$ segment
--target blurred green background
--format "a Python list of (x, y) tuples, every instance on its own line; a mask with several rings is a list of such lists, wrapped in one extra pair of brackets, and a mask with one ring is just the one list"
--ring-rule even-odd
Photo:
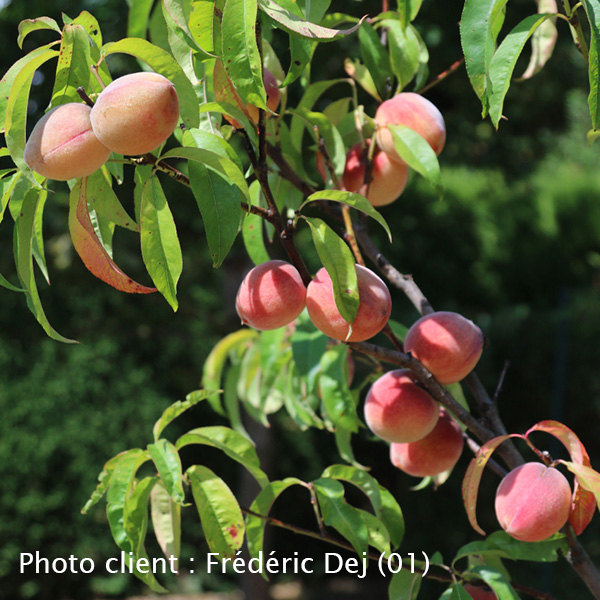
[[(445, 115), (449, 143), (440, 158), (446, 190), (443, 199), (437, 198), (423, 180), (414, 177), (400, 201), (381, 210), (394, 232), (394, 244), (378, 239), (382, 251), (402, 272), (411, 273), (436, 308), (459, 311), (479, 323), (487, 336), (487, 347), (477, 372), (492, 393), (507, 362), (508, 366), (498, 401), (508, 431), (522, 432), (539, 420), (555, 418), (577, 431), (597, 468), (600, 463), (600, 350), (600, 146), (587, 147), (585, 136), (590, 124), (586, 101), (587, 73), (563, 26), (554, 58), (533, 80), (512, 84), (499, 132), (480, 118), (480, 106), (462, 68), (427, 94)], [(213, 344), (239, 325), (233, 306), (235, 291), (249, 263), (239, 242), (221, 270), (213, 270), (208, 256), (201, 220), (191, 193), (165, 182), (184, 251), (184, 271), (179, 287), (180, 309), (175, 315), (160, 296), (125, 296), (96, 280), (84, 268), (70, 245), (66, 224), (68, 204), (64, 190), (47, 203), (44, 225), (52, 286), (39, 283), (46, 312), (58, 331), (81, 342), (71, 347), (48, 340), (18, 294), (0, 291), (0, 598), (82, 599), (144, 592), (133, 577), (46, 576), (37, 578), (18, 574), (18, 553), (39, 551), (46, 557), (87, 556), (101, 560), (117, 555), (102, 509), (79, 515), (105, 461), (117, 452), (150, 442), (152, 424), (166, 406), (199, 386), (202, 364)], [(387, 448), (360, 435), (354, 447), (359, 461), (373, 466), (373, 474), (397, 495), (408, 525), (401, 552), (440, 552), (449, 561), (460, 545), (479, 538), (467, 523), (460, 495), (460, 482), (469, 458), (465, 452), (450, 481), (438, 490), (410, 491), (416, 481), (393, 471), (386, 460)], [(341, 461), (330, 435), (295, 430), (283, 416), (274, 416), (272, 429), (254, 431), (270, 478), (293, 475), (307, 480), (318, 477), (325, 465)], [(61, 11), (74, 18), (84, 8), (97, 16), (107, 42), (125, 36), (126, 0), (0, 1), (0, 33), (4, 41), (0, 67), (3, 72), (23, 54), (16, 45), (17, 25), (21, 19), (47, 15), (60, 20)], [(416, 24), (431, 50), (430, 76), (440, 73), (461, 57), (458, 29), (461, 4), (425, 1)], [(552, 566), (515, 565), (515, 579), (568, 600), (590, 597), (564, 561)], [(343, 57), (358, 53), (356, 39), (319, 48), (312, 72), (314, 80), (343, 76)], [(326, 590), (327, 597), (359, 597), (367, 588), (373, 597), (387, 597), (380, 577), (344, 585), (314, 576), (303, 579), (305, 587)], [(259, 589), (259, 582), (197, 574), (171, 584), (180, 591)], [(136, 241), (120, 231), (115, 240), (117, 259), (126, 272), (145, 281)], [(269, 542), (284, 554), (292, 548), (304, 555), (321, 555), (330, 548), (277, 530)], [(312, 510), (303, 494), (293, 492), (276, 513), (290, 521), (312, 527)], [(184, 512), (184, 555), (200, 557), (206, 553), (193, 507)], [(31, 123), (42, 114), (48, 101), (51, 72), (41, 72), (32, 94)], [(491, 509), (496, 479), (486, 475), (480, 501), (480, 522), (490, 531), (497, 527)], [(13, 277), (10, 219), (0, 226), (0, 273)], [(380, 2), (332, 1), (332, 9), (359, 15), (379, 12)], [(600, 565), (600, 528), (598, 516), (581, 538), (595, 562)], [(408, 326), (418, 315), (401, 293), (394, 292), (394, 318)], [(206, 407), (197, 407), (183, 421), (182, 428), (223, 422)], [(248, 498), (245, 479), (229, 463), (218, 466), (232, 486)], [(43, 31), (27, 38), (24, 52), (52, 38)], [(437, 598), (444, 588), (425, 581), (422, 598)], [(374, 115), (374, 101), (362, 94), (368, 114)], [(126, 204), (132, 193), (126, 181), (120, 195)], [(208, 453), (200, 459), (219, 463), (219, 456)]]

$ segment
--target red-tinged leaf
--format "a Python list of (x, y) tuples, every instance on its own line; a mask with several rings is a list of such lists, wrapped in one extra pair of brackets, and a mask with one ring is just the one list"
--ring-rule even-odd
[(591, 468), (591, 467), (567, 461), (560, 460), (559, 462), (567, 467), (575, 476), (576, 480), (583, 489), (593, 494), (594, 498), (600, 510), (600, 473)]
[(593, 493), (583, 488), (576, 478), (574, 489), (571, 511), (569, 515), (569, 522), (577, 535), (581, 535), (589, 524), (595, 513), (596, 499)]
[(524, 438), (524, 436), (519, 434), (511, 434), (497, 437), (490, 440), (481, 446), (476, 456), (471, 461), (463, 479), (462, 490), (463, 501), (470, 524), (475, 530), (482, 535), (486, 535), (477, 522), (476, 513), (476, 505), (479, 486), (483, 473), (485, 467), (492, 454), (500, 444), (512, 437)]
[(545, 420), (535, 425), (526, 432), (525, 436), (526, 438), (534, 431), (542, 431), (550, 434), (559, 439), (568, 451), (572, 461), (579, 464), (590, 466), (590, 461), (589, 456), (584, 446), (575, 433), (571, 429), (559, 422), (551, 420)]
[(116, 265), (102, 245), (93, 228), (87, 206), (87, 178), (83, 178), (75, 186), (71, 192), (70, 199), (69, 222), (69, 229), (74, 247), (88, 270), (94, 275), (118, 290), (129, 293), (148, 293), (157, 292), (156, 288), (146, 287), (136, 282), (128, 276)]

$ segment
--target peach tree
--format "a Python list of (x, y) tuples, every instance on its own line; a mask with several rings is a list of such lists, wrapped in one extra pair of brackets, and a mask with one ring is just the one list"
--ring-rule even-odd
[[(598, 136), (600, 5), (597, 0), (576, 3), (538, 0), (538, 10), (509, 29), (503, 23), (513, 17), (505, 0), (466, 0), (459, 26), (464, 58), (436, 77), (429, 77), (429, 52), (418, 26), (420, 0), (382, 1), (380, 13), (358, 17), (330, 11), (329, 0), (129, 0), (128, 37), (105, 43), (99, 22), (87, 11), (59, 23), (44, 15), (20, 23), (17, 43), (43, 29), (54, 32), (56, 39), (27, 53), (0, 80), (0, 122), (7, 146), (0, 152), (15, 163), (0, 172), (0, 219), (13, 218), (15, 274), (0, 275), (1, 286), (21, 295), (47, 335), (63, 343), (74, 342), (53, 328), (43, 308), (35, 269), (47, 276), (43, 231), (44, 206), (60, 186), (69, 190), (68, 228), (73, 246), (88, 270), (103, 282), (127, 293), (159, 293), (176, 310), (183, 255), (164, 182), (171, 177), (197, 206), (207, 235), (203, 243), (216, 268), (223, 264), (238, 237), (255, 267), (241, 283), (235, 306), (244, 325), (218, 342), (202, 368), (202, 387), (167, 408), (157, 421), (147, 447), (125, 450), (107, 462), (84, 512), (106, 496), (106, 519), (118, 548), (134, 559), (136, 575), (154, 591), (165, 591), (155, 574), (143, 568), (148, 524), (167, 558), (177, 561), (180, 552), (183, 505), (194, 502), (210, 552), (231, 560), (244, 543), (252, 560), (263, 556), (266, 526), (282, 527), (389, 567), (389, 598), (417, 598), (422, 577), (438, 580), (441, 599), (550, 597), (512, 578), (504, 561), (568, 561), (595, 598), (600, 598), (600, 575), (579, 540), (600, 501), (600, 477), (575, 431), (550, 419), (535, 424), (524, 434), (507, 432), (494, 401), (473, 371), (484, 347), (479, 327), (457, 313), (435, 311), (413, 278), (394, 267), (370, 235), (375, 227), (394, 239), (380, 207), (396, 202), (412, 176), (423, 177), (440, 195), (444, 194), (439, 158), (447, 134), (442, 113), (423, 95), (464, 65), (483, 112), (498, 127), (517, 61), (531, 41), (531, 58), (524, 77), (532, 77), (551, 58), (559, 23), (564, 22), (589, 71), (590, 142)], [(354, 436), (392, 445), (390, 466), (425, 479), (423, 485), (443, 485), (466, 444), (474, 456), (463, 480), (463, 501), (475, 538), (446, 561), (438, 554), (401, 566), (404, 519), (398, 500), (355, 458)], [(299, 430), (317, 428), (333, 435), (340, 457), (312, 482), (292, 477), (272, 481), (263, 471), (241, 410), (266, 427), (273, 412), (284, 411)], [(211, 446), (246, 469), (261, 489), (249, 506), (242, 506), (220, 475), (201, 463), (183, 469), (180, 451), (190, 445)], [(291, 486), (302, 486), (317, 518), (313, 531), (269, 516), (272, 507)], [(113, 235), (117, 225), (139, 236), (142, 260), (151, 284), (137, 283), (113, 258)], [(486, 467), (502, 477), (495, 503), (502, 530), (486, 536), (475, 518), (478, 486)], [(353, 49), (336, 79), (320, 81), (310, 77), (316, 47), (350, 39)], [(47, 114), (34, 128), (26, 116), (35, 71), (53, 60), (57, 66)], [(202, 401), (231, 426), (209, 425), (187, 431), (174, 441), (163, 434), (170, 423)], [(422, 317), (408, 328), (394, 320), (389, 287), (407, 297)], [(556, 459), (532, 443), (531, 434), (543, 431), (563, 443), (571, 460)], [(110, 65), (118, 53), (136, 58), (139, 72), (117, 77)], [(308, 234), (323, 268), (308, 270), (299, 236)], [(135, 183), (129, 214), (116, 191), (125, 178)], [(360, 489), (368, 510), (346, 500), (347, 485)], [(356, 360), (367, 373), (358, 384), (351, 382)], [(363, 98), (377, 102), (377, 112), (368, 115)], [(138, 476), (150, 463), (154, 475)], [(285, 57), (272, 49), (284, 45)]]

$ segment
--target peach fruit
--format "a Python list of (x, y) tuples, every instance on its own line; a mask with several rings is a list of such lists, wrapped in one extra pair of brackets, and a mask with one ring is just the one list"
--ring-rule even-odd
[(236, 310), (243, 323), (259, 330), (270, 330), (279, 328), (289, 324), (300, 315), (305, 306), (306, 300), (306, 288), (297, 269), (292, 264), (279, 260), (271, 260), (255, 267), (246, 275), (239, 288), (236, 299)]
[(367, 395), (364, 408), (365, 421), (374, 434), (385, 441), (399, 443), (414, 442), (427, 436), (435, 427), (439, 414), (439, 405), (426, 391), (417, 384), (411, 371), (407, 369), (397, 369), (386, 373), (375, 381)]
[(152, 72), (139, 72), (123, 76), (110, 83), (99, 95), (90, 115), (93, 130), (100, 141), (113, 152), (125, 155), (139, 155), (150, 152), (167, 140), (174, 130), (179, 119), (179, 101), (174, 85), (162, 75)]
[(472, 371), (481, 356), (483, 348), (483, 335), (478, 326), (458, 313), (443, 311), (427, 314), (415, 322), (410, 328), (404, 341), (404, 349), (420, 361), (438, 380), (442, 384), (451, 384), (459, 381)]
[(377, 207), (387, 205), (396, 200), (404, 190), (408, 181), (409, 168), (406, 164), (392, 161), (386, 153), (380, 151), (376, 152), (373, 159), (371, 179), (368, 189), (364, 182), (366, 169), (366, 152), (362, 144), (358, 143), (351, 147), (347, 153), (345, 169), (342, 178), (343, 187), (348, 191), (362, 194), (368, 199), (372, 206)]
[(321, 268), (307, 287), (306, 305), (310, 319), (317, 328), (331, 338), (343, 341), (363, 341), (376, 335), (386, 324), (391, 313), (391, 296), (385, 283), (372, 270), (360, 265), (356, 265), (359, 297), (359, 308), (350, 333), (350, 326), (340, 314), (335, 303), (331, 278), (325, 268)]
[(479, 585), (469, 584), (465, 584), (463, 587), (466, 592), (470, 595), (473, 600), (497, 600), (497, 597), (494, 591), (488, 588)]
[(403, 162), (395, 149), (392, 135), (386, 125), (403, 125), (412, 129), (427, 141), (435, 153), (439, 155), (445, 145), (446, 137), (446, 129), (444, 120), (442, 115), (435, 105), (421, 95), (410, 92), (402, 92), (383, 102), (378, 108), (375, 115), (375, 121), (379, 128), (377, 134), (377, 142), (381, 149), (394, 161)]
[[(258, 124), (259, 118), (259, 109), (255, 106), (251, 104), (244, 104), (231, 80), (228, 76), (225, 68), (222, 62), (217, 59), (213, 74), (213, 80), (214, 92), (216, 101), (228, 103), (233, 105), (240, 109), (254, 124)], [(267, 97), (267, 106), (269, 110), (275, 112), (280, 102), (280, 92), (276, 78), (267, 68), (263, 69), (263, 80)], [(243, 128), (238, 121), (228, 115), (224, 115), (226, 120), (230, 122), (237, 130)]]
[(496, 492), (495, 505), (496, 515), (501, 526), (509, 535), (518, 540), (529, 542), (541, 541), (551, 536), (560, 530), (568, 520), (572, 499), (571, 487), (565, 476), (555, 468), (546, 466), (540, 462), (528, 462), (516, 468), (503, 478)]
[(453, 468), (461, 455), (464, 444), (463, 436), (460, 428), (446, 410), (440, 408), (439, 417), (433, 429), (424, 437), (416, 441), (405, 443), (392, 443), (390, 447), (390, 458), (393, 465), (408, 474), (417, 477), (434, 476)]
[(82, 103), (67, 103), (54, 108), (44, 115), (32, 130), (24, 150), (24, 160), (29, 167), (41, 175), (50, 179), (65, 180), (82, 177), (93, 173), (107, 161), (111, 151), (103, 145), (94, 134), (90, 121), (90, 107)]

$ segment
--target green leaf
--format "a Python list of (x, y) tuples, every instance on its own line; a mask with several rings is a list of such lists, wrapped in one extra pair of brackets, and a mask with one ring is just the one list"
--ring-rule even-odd
[(315, 201), (324, 200), (342, 203), (352, 207), (362, 212), (377, 221), (384, 228), (391, 243), (392, 237), (391, 231), (386, 221), (383, 217), (371, 204), (364, 196), (351, 192), (336, 190), (324, 190), (311, 194), (298, 209), (298, 213), (308, 204)]
[(259, 460), (253, 445), (246, 437), (226, 427), (218, 426), (198, 428), (190, 431), (179, 438), (176, 443), (177, 450), (191, 444), (197, 444), (206, 445), (220, 449), (228, 456), (246, 468), (250, 474), (254, 477), (261, 487), (263, 487), (268, 484), (268, 479), (264, 472), (259, 468)]
[(320, 372), (321, 366), (321, 357), (325, 352), (330, 339), (317, 329), (304, 312), (300, 317), (297, 323), (294, 331), (290, 339), (294, 361), (299, 375), (306, 378), (310, 381), (314, 380)]
[(398, 11), (401, 17), (401, 21), (403, 28), (407, 27), (409, 22), (413, 21), (416, 17), (420, 9), (423, 0), (398, 0)]
[[(244, 218), (243, 222), (242, 233), (245, 247), (248, 255), (255, 265), (259, 265), (270, 260), (270, 257), (265, 245), (264, 234), (263, 220), (261, 216), (253, 213), (248, 213)], [(249, 191), (251, 201), (250, 203), (255, 206), (259, 206), (260, 190), (260, 185), (258, 181), (254, 181), (250, 186)]]
[(381, 38), (372, 26), (368, 23), (363, 23), (359, 30), (359, 40), (363, 61), (369, 72), (375, 84), (381, 98), (386, 98), (390, 95), (391, 87), (390, 74), (391, 70), (390, 59), (387, 51), (385, 47), (381, 42)]
[(48, 194), (46, 190), (42, 190), (39, 195), (34, 225), (33, 246), (32, 248), (33, 256), (48, 285), (50, 285), (49, 273), (47, 267), (44, 247), (43, 228), (43, 213)]
[(161, 160), (172, 158), (183, 158), (189, 160), (198, 162), (220, 173), (226, 178), (232, 182), (240, 189), (246, 200), (249, 199), (248, 187), (243, 174), (238, 167), (235, 162), (228, 158), (208, 149), (202, 148), (180, 147), (171, 150), (161, 156)]
[(142, 258), (155, 285), (176, 312), (178, 306), (176, 295), (176, 287), (183, 268), (182, 254), (173, 217), (168, 205), (167, 200), (156, 175), (146, 180), (142, 192), (141, 218), (140, 227)]
[(321, 219), (304, 217), (310, 227), (313, 240), (318, 254), (332, 281), (335, 302), (340, 315), (350, 324), (355, 320), (359, 305), (358, 287), (354, 257), (345, 242)]
[(194, 87), (174, 58), (164, 50), (143, 39), (131, 38), (126, 38), (117, 42), (105, 44), (102, 49), (105, 56), (117, 53), (129, 54), (144, 62), (156, 72), (164, 76), (172, 82), (176, 89), (178, 95), (181, 117), (185, 126), (189, 128), (197, 127), (199, 123), (198, 100)]
[(353, 60), (348, 57), (344, 59), (344, 71), (353, 79), (366, 91), (377, 100), (381, 103), (382, 99), (378, 92), (374, 81), (367, 67), (358, 60)]
[(76, 251), (89, 271), (104, 282), (121, 291), (129, 293), (153, 293), (157, 289), (144, 286), (136, 282), (123, 272), (112, 259), (98, 238), (91, 221), (88, 207), (87, 184), (87, 178), (83, 178), (77, 182), (71, 191), (68, 224), (72, 242)]
[(155, 0), (131, 0), (128, 17), (127, 34), (128, 38), (144, 38), (145, 40), (151, 11)]
[[(248, 514), (246, 518), (246, 537), (248, 550), (250, 557), (255, 558), (259, 557), (259, 553), (263, 551), (265, 527), (267, 523), (266, 516), (267, 518), (273, 504), (277, 499), (285, 490), (294, 485), (301, 485), (306, 486), (306, 484), (297, 478), (290, 477), (280, 481), (274, 481), (265, 486), (256, 497), (250, 508), (252, 514)], [(265, 579), (268, 579), (266, 572), (261, 573)]]
[(440, 196), (443, 192), (443, 187), (439, 165), (437, 157), (435, 153), (427, 141), (409, 127), (401, 125), (387, 125), (388, 129), (392, 133), (392, 137), (394, 142), (394, 147), (404, 162), (424, 177), (436, 191)]
[(494, 30), (495, 21), (502, 11), (508, 0), (466, 0), (460, 23), (460, 29), (461, 41), (465, 58), (465, 64), (472, 87), (482, 102), (484, 117), (487, 113), (486, 90), (488, 86), (488, 78), (489, 68), (495, 48), (495, 37), (498, 32)]
[(156, 422), (153, 428), (153, 434), (155, 442), (158, 441), (164, 429), (174, 420), (190, 408), (217, 392), (208, 390), (198, 390), (187, 395), (185, 401), (177, 401), (167, 408)]
[(508, 558), (515, 560), (522, 560), (538, 562), (556, 562), (563, 556), (568, 555), (568, 542), (565, 534), (558, 534), (549, 539), (538, 542), (524, 542), (514, 539), (510, 535), (503, 531), (496, 531), (488, 536), (483, 543), (489, 547), (494, 547), (498, 549)]
[(92, 63), (90, 52), (90, 45), (88, 35), (82, 26), (77, 24), (69, 24), (64, 27), (51, 101), (51, 107), (71, 102), (81, 102), (81, 98), (77, 92), (78, 87), (88, 88), (90, 79), (90, 67)]
[(485, 582), (496, 594), (498, 598), (502, 598), (502, 600), (519, 600), (519, 597), (510, 583), (500, 572), (485, 565), (481, 565), (475, 567), (470, 571), (479, 575)]
[(152, 489), (150, 497), (152, 523), (155, 536), (163, 552), (168, 559), (176, 561), (179, 559), (181, 543), (181, 504), (174, 502), (161, 481), (159, 479)]
[(76, 343), (75, 341), (62, 336), (51, 326), (42, 307), (35, 279), (33, 264), (33, 247), (36, 224), (36, 215), (39, 207), (40, 189), (31, 189), (25, 195), (15, 224), (16, 248), (15, 256), (18, 276), (25, 291), (28, 306), (48, 336), (55, 340), (67, 343)]
[(207, 467), (196, 465), (187, 470), (186, 476), (189, 480), (207, 543), (211, 552), (217, 553), (221, 559), (225, 557), (233, 557), (242, 544), (244, 537), (245, 525), (239, 505), (235, 497), (226, 483)]
[(151, 564), (145, 549), (145, 540), (148, 522), (148, 505), (151, 492), (156, 482), (156, 477), (146, 477), (137, 483), (125, 499), (124, 516), (124, 527), (131, 545), (133, 556), (133, 574), (146, 584), (154, 591), (160, 593), (167, 593), (166, 589), (159, 584), (150, 568)]
[(191, 35), (198, 46), (206, 52), (214, 53), (214, 44), (213, 21), (215, 10), (215, 4), (214, 0), (195, 0), (192, 4), (192, 11), (189, 16), (188, 24)]
[(124, 513), (126, 501), (132, 490), (138, 469), (149, 459), (148, 453), (140, 449), (132, 449), (118, 455), (107, 491), (107, 515), (109, 524), (114, 540), (121, 550), (129, 552), (134, 550), (124, 526)]
[(246, 104), (251, 104), (266, 110), (266, 94), (264, 86), (260, 55), (256, 39), (257, 0), (226, 0), (223, 10), (222, 25), (222, 60), (228, 77), (232, 81), (242, 100)]
[(589, 109), (592, 122), (592, 132), (598, 130), (600, 119), (600, 58), (599, 54), (600, 38), (600, 0), (582, 0), (590, 26), (589, 64), (588, 71), (590, 90), (588, 98)]
[(212, 395), (208, 398), (211, 406), (218, 414), (225, 415), (219, 399), (214, 396), (215, 392), (220, 391), (222, 386), (222, 376), (225, 365), (229, 357), (231, 352), (244, 352), (249, 344), (258, 338), (259, 333), (255, 330), (247, 328), (243, 328), (228, 335), (217, 343), (211, 351), (204, 364), (202, 379), (202, 386)]
[(380, 486), (380, 495), (382, 504), (380, 518), (388, 530), (393, 547), (398, 547), (403, 539), (405, 528), (404, 519), (401, 508), (391, 492), (382, 486)]
[(283, 30), (305, 37), (312, 40), (317, 40), (321, 42), (329, 42), (352, 34), (361, 26), (362, 20), (354, 26), (348, 29), (340, 30), (330, 29), (310, 22), (300, 18), (295, 14), (281, 5), (289, 5), (289, 1), (277, 3), (273, 0), (259, 0), (258, 3), (259, 8), (280, 25)]
[(307, 392), (305, 378), (299, 376), (293, 363), (288, 367), (285, 392), (283, 397), (284, 405), (290, 417), (294, 420), (301, 430), (305, 430), (309, 427), (315, 427), (322, 430), (324, 427), (322, 422), (316, 414), (308, 398), (313, 398), (315, 407), (319, 401), (315, 394)]
[(163, 15), (167, 29), (167, 36), (170, 52), (185, 73), (189, 80), (196, 84), (198, 83), (194, 67), (194, 55), (193, 50), (196, 46), (187, 29), (187, 24), (183, 20), (183, 29), (181, 23), (174, 18), (179, 15), (171, 9), (175, 7), (180, 10), (181, 6), (176, 1), (170, 0), (164, 0), (161, 3)]
[(359, 463), (355, 458), (351, 443), (352, 435), (352, 431), (339, 427), (334, 432), (335, 439), (337, 448), (341, 458), (357, 468), (363, 469), (367, 468)]
[[(540, 71), (550, 58), (554, 50), (558, 36), (558, 32), (556, 26), (556, 16), (555, 18), (544, 22), (533, 34), (532, 43), (532, 50), (529, 65), (519, 79), (528, 79)], [(537, 0), (538, 14), (553, 13), (557, 13), (557, 5), (556, 0)]]
[(361, 509), (356, 509), (358, 513), (367, 527), (368, 533), (368, 544), (377, 550), (382, 554), (388, 555), (391, 551), (390, 544), (390, 537), (386, 527), (377, 517), (370, 513)]
[(422, 580), (421, 573), (412, 573), (407, 569), (403, 569), (392, 576), (388, 591), (389, 596), (389, 600), (416, 600), (418, 596)]
[(313, 482), (323, 519), (325, 524), (334, 528), (346, 539), (350, 542), (360, 557), (368, 549), (368, 529), (358, 510), (347, 504), (344, 498), (345, 488), (339, 481), (328, 478), (319, 478)]
[(441, 598), (448, 598), (448, 600), (472, 600), (472, 596), (467, 592), (465, 590), (461, 584), (455, 583), (446, 591), (450, 593), (445, 593)]
[(490, 84), (488, 90), (489, 113), (492, 121), (497, 128), (501, 119), (504, 100), (509, 88), (512, 75), (517, 61), (527, 41), (536, 30), (544, 23), (556, 17), (550, 13), (543, 15), (531, 15), (520, 22), (505, 38), (491, 60), (489, 74)]
[(88, 36), (96, 47), (97, 52), (101, 48), (103, 43), (101, 30), (97, 19), (90, 13), (84, 10), (72, 21), (72, 25), (78, 25), (82, 26)]
[[(18, 62), (20, 69), (15, 73), (9, 92), (3, 85), (2, 94), (2, 103), (6, 98), (4, 126), (6, 145), (15, 164), (35, 185), (39, 186), (32, 173), (23, 158), (26, 139), (26, 129), (27, 109), (32, 82), (36, 70), (49, 60), (57, 56), (58, 52), (45, 47), (44, 51), (27, 55), (30, 59), (22, 63)], [(13, 78), (12, 68), (3, 79), (9, 81)]]
[(108, 488), (112, 474), (117, 464), (121, 458), (121, 453), (110, 459), (104, 466), (98, 477), (98, 483), (95, 489), (81, 511), (82, 514), (87, 514), (92, 507), (100, 501)]
[(347, 366), (347, 347), (341, 343), (323, 353), (320, 362), (321, 371), (319, 381), (319, 387), (325, 409), (334, 426), (346, 429), (354, 433), (358, 431), (360, 423), (353, 397), (348, 387)]
[(49, 17), (39, 17), (34, 19), (27, 19), (20, 22), (18, 28), (19, 35), (17, 41), (19, 48), (22, 49), (25, 37), (31, 32), (39, 30), (55, 30), (60, 36), (61, 32), (61, 29), (55, 20)]
[(167, 491), (173, 500), (178, 503), (183, 504), (185, 498), (182, 481), (182, 467), (180, 458), (177, 450), (172, 443), (164, 439), (159, 439), (156, 443), (148, 445), (148, 451), (158, 471), (158, 473)]
[(382, 22), (382, 26), (387, 28), (389, 37), (389, 47), (391, 68), (398, 80), (398, 88), (401, 90), (407, 86), (417, 73), (421, 60), (421, 45), (419, 37), (415, 30), (412, 26), (404, 27), (398, 21), (391, 19), (387, 19)]
[(237, 389), (241, 368), (240, 364), (234, 364), (227, 372), (225, 378), (224, 392), (223, 397), (225, 409), (230, 424), (234, 431), (239, 433), (251, 441), (251, 439), (243, 423), (240, 408), (240, 399), (238, 395)]
[(100, 169), (87, 177), (87, 202), (89, 211), (94, 212), (103, 220), (135, 232), (139, 232), (141, 227), (129, 216), (101, 170)]
[(50, 49), (60, 42), (57, 41), (33, 50), (13, 64), (3, 76), (0, 82), (0, 133), (4, 133), (5, 129), (6, 113), (10, 93), (14, 82), (17, 77), (30, 62), (34, 61), (35, 65), (33, 71), (39, 67), (39, 64), (35, 63), (39, 57), (45, 57), (41, 64), (53, 57), (58, 55), (58, 51)]
[(338, 480), (347, 481), (362, 491), (369, 499), (377, 517), (381, 514), (382, 510), (380, 487), (379, 483), (370, 475), (364, 470), (350, 466), (337, 464), (339, 465), (331, 465), (323, 471), (322, 476)]

